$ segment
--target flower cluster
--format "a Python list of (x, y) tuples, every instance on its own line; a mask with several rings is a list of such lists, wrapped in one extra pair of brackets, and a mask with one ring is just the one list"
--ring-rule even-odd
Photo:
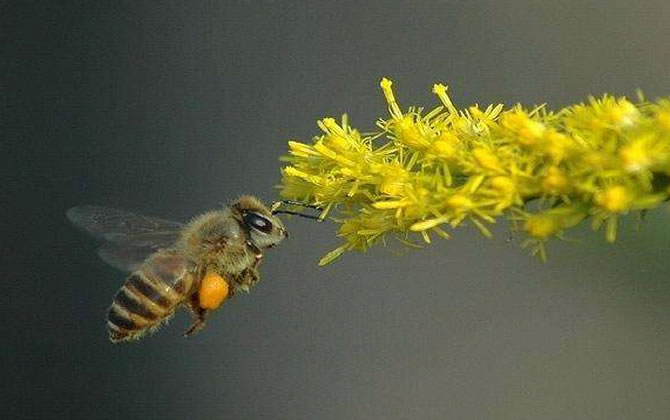
[(323, 218), (333, 212), (332, 219), (341, 225), (338, 233), (346, 242), (324, 257), (319, 264), (326, 265), (348, 250), (365, 251), (391, 234), (409, 245), (415, 245), (414, 237), (430, 244), (433, 235), (449, 239), (452, 229), (469, 224), (487, 236), (491, 235), (487, 226), (502, 216), (509, 218), (516, 229), (525, 231), (529, 238), (523, 243), (542, 258), (546, 258), (544, 242), (587, 219), (591, 220), (594, 230), (603, 227), (608, 241), (615, 241), (619, 216), (634, 211), (646, 211), (669, 199), (670, 191), (670, 99), (648, 104), (641, 97), (639, 103), (606, 95), (553, 113), (542, 106), (527, 108), (517, 105), (508, 109), (499, 104), (483, 108), (476, 105), (460, 110), (453, 104), (444, 85), (436, 84), (432, 90), (443, 104), (428, 112), (412, 106), (404, 112), (396, 101), (390, 80), (382, 79), (381, 85), (391, 117), (377, 121), (378, 132), (366, 136), (350, 126), (345, 115), (340, 122), (328, 117), (317, 123), (323, 132), (309, 144), (289, 140), (289, 154), (282, 159), (288, 164), (282, 171), (281, 196), (323, 207)]

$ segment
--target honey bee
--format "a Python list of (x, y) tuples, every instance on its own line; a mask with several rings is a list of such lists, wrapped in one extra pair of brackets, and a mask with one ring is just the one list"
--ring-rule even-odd
[[(278, 210), (279, 202), (269, 208), (254, 196), (242, 196), (231, 204), (220, 209), (209, 211), (184, 224), (157, 218), (143, 216), (121, 210), (97, 206), (81, 206), (68, 209), (67, 216), (73, 224), (106, 241), (97, 254), (109, 264), (130, 274), (115, 296), (107, 314), (107, 327), (110, 341), (115, 343), (136, 340), (157, 329), (174, 314), (180, 306), (186, 307), (195, 317), (183, 336), (190, 336), (205, 327), (208, 313), (218, 308), (227, 299), (242, 291), (248, 292), (260, 280), (258, 268), (262, 260), (264, 250), (276, 246), (288, 237), (288, 232), (277, 214), (284, 213), (320, 220), (318, 217), (286, 210)], [(299, 203), (284, 201), (291, 204)]]

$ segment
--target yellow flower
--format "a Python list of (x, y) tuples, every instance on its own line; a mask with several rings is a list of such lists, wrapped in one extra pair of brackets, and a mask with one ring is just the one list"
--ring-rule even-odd
[(482, 190), (482, 194), (495, 200), (494, 212), (498, 213), (511, 206), (523, 204), (521, 197), (517, 180), (508, 176), (494, 176), (489, 181), (489, 189)]
[(498, 157), (491, 151), (487, 149), (483, 148), (477, 148), (472, 151), (472, 155), (479, 166), (484, 169), (495, 172), (505, 172)]
[(624, 147), (618, 152), (622, 160), (623, 166), (626, 170), (633, 172), (639, 171), (651, 165), (652, 161), (652, 157), (649, 153), (648, 146), (644, 140), (639, 140), (631, 143)]
[(457, 193), (447, 199), (446, 202), (447, 206), (457, 211), (467, 211), (473, 207), (473, 202), (470, 198), (463, 194), (459, 194)]
[(657, 113), (655, 117), (658, 124), (667, 131), (670, 132), (670, 109), (662, 109)]
[(506, 115), (500, 120), (503, 127), (510, 131), (514, 139), (526, 146), (533, 146), (540, 142), (546, 130), (545, 125), (537, 121), (532, 120), (523, 110), (519, 109)]
[(543, 240), (577, 224), (585, 218), (586, 214), (583, 209), (578, 206), (570, 205), (556, 207), (542, 211), (536, 214), (529, 215), (526, 220), (525, 229), (531, 236)]
[(616, 186), (611, 186), (598, 193), (595, 197), (595, 202), (600, 206), (609, 212), (614, 213), (621, 213), (627, 211), (633, 200), (633, 196), (627, 188), (621, 185), (614, 185)]
[(599, 99), (589, 97), (589, 104), (580, 104), (569, 108), (566, 112), (568, 115), (565, 121), (570, 130), (583, 131), (590, 131), (597, 135), (601, 135), (606, 131), (616, 131), (633, 126), (638, 120), (640, 113), (636, 106), (624, 98), (616, 98), (606, 95)]
[(557, 167), (553, 166), (547, 169), (547, 172), (542, 181), (542, 187), (544, 192), (551, 195), (559, 195), (566, 194), (569, 190), (570, 186), (570, 182), (568, 178), (564, 172)]
[(392, 196), (399, 196), (403, 194), (405, 189), (405, 185), (409, 177), (409, 175), (403, 167), (397, 164), (385, 164), (376, 166), (377, 170), (382, 176), (382, 181), (379, 186), (379, 191), (384, 194)]
[(561, 228), (561, 227), (557, 219), (547, 215), (540, 214), (529, 217), (525, 226), (525, 230), (531, 235), (540, 239), (546, 239), (550, 236), (558, 232)]
[(394, 129), (397, 133), (397, 139), (404, 144), (412, 148), (420, 150), (424, 150), (431, 146), (431, 143), (427, 135), (421, 132), (421, 128), (415, 122), (411, 116), (407, 115), (396, 121)]
[(457, 136), (450, 132), (442, 132), (439, 136), (430, 146), (429, 153), (436, 156), (446, 160), (452, 160), (456, 158), (458, 153), (459, 147), (459, 140)]
[(573, 150), (576, 148), (575, 143), (570, 137), (553, 129), (547, 129), (545, 134), (544, 141), (542, 145), (547, 155), (549, 155), (554, 162), (559, 163), (575, 151)]
[(490, 236), (486, 223), (495, 223), (499, 217), (508, 217), (530, 237), (525, 245), (533, 244), (533, 253), (546, 257), (545, 242), (589, 218), (596, 229), (604, 225), (607, 240), (614, 241), (621, 213), (649, 210), (670, 199), (670, 99), (663, 99), (653, 104), (637, 104), (607, 95), (554, 112), (541, 107), (530, 109), (517, 105), (507, 109), (499, 104), (458, 108), (449, 96), (447, 85), (435, 84), (433, 90), (441, 105), (425, 113), (418, 107), (402, 109), (395, 96), (390, 79), (382, 79), (380, 85), (390, 114), (376, 123), (380, 131), (364, 135), (350, 126), (345, 115), (340, 123), (329, 117), (317, 122), (321, 132), (311, 143), (289, 142), (288, 155), (283, 157), (281, 196), (320, 205), (332, 213), (344, 243), (321, 259), (321, 264), (328, 264), (349, 250), (365, 251), (391, 234), (412, 247), (416, 238), (430, 244), (432, 233), (446, 239), (451, 235), (444, 229), (455, 229), (463, 225), (475, 226), (483, 235)]

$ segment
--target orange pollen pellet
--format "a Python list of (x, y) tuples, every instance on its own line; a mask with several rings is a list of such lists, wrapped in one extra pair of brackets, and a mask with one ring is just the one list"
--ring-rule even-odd
[(210, 310), (217, 309), (227, 297), (229, 293), (229, 286), (227, 281), (217, 273), (208, 273), (202, 280), (199, 292), (199, 304), (201, 308)]

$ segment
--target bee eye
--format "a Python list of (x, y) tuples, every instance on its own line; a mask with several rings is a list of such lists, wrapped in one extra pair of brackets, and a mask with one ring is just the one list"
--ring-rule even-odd
[(244, 216), (244, 220), (247, 225), (259, 231), (267, 234), (271, 232), (272, 228), (272, 223), (266, 218), (256, 213), (249, 212)]

